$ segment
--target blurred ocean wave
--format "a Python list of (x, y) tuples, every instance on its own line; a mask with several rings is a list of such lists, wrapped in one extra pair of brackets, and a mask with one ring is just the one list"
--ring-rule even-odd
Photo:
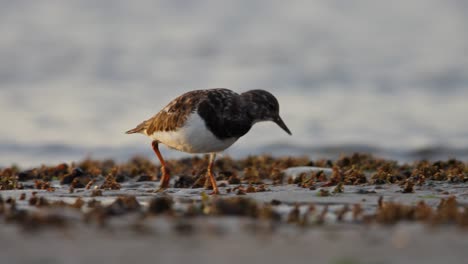
[[(0, 1), (0, 117), (3, 124), (0, 128), (0, 166), (17, 162), (33, 164), (80, 159), (83, 155), (122, 158), (135, 154), (147, 154), (149, 141), (143, 137), (123, 135), (124, 131), (154, 114), (173, 98), (188, 90), (216, 87), (227, 87), (240, 92), (251, 89), (265, 89), (273, 92), (279, 98), (283, 118), (294, 134), (290, 138), (273, 124), (258, 124), (227, 153), (233, 155), (287, 150), (291, 153), (329, 156), (328, 145), (349, 151), (349, 146), (367, 146), (361, 149), (405, 159), (422, 150), (430, 150), (432, 157), (466, 157), (464, 149), (468, 148), (468, 103), (468, 61), (464, 56), (468, 51), (468, 36), (466, 32), (468, 5), (465, 1), (401, 0), (386, 2), (367, 0), (354, 2), (325, 0), (284, 2), (280, 1), (120, 1), (110, 0), (32, 1)], [(282, 148), (271, 147), (282, 143)]]
[[(221, 156), (228, 156), (234, 158), (243, 158), (249, 155), (263, 154), (270, 155), (277, 157), (288, 156), (307, 156), (314, 160), (321, 159), (337, 159), (345, 155), (351, 155), (355, 153), (370, 153), (376, 157), (394, 160), (403, 163), (409, 163), (423, 159), (431, 161), (444, 160), (455, 158), (464, 161), (468, 160), (468, 148), (450, 148), (439, 146), (408, 150), (397, 148), (382, 148), (366, 145), (353, 144), (321, 146), (314, 147), (310, 146), (293, 145), (288, 143), (275, 143), (252, 148), (236, 145), (222, 153)], [(42, 145), (18, 145), (5, 143), (0, 145), (2, 149), (0, 152), (0, 159), (11, 161), (10, 163), (0, 164), (0, 168), (7, 166), (15, 165), (24, 169), (42, 164), (49, 165), (55, 165), (62, 162), (78, 162), (88, 158), (99, 159), (112, 159), (120, 162), (124, 162), (135, 156), (141, 156), (158, 162), (149, 145), (140, 145), (119, 147), (105, 146), (90, 148), (73, 145), (62, 145), (58, 144)], [(172, 151), (162, 147), (165, 159), (174, 159), (187, 157), (189, 155), (176, 151)]]

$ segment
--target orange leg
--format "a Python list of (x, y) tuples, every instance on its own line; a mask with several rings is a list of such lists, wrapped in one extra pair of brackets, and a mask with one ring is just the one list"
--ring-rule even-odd
[(155, 141), (152, 142), (152, 147), (161, 164), (161, 169), (162, 175), (160, 183), (160, 189), (165, 189), (169, 187), (170, 174), (168, 168), (167, 170), (166, 164), (159, 150), (158, 145), (159, 142), (155, 140)]
[(219, 194), (219, 192), (215, 178), (212, 171), (214, 163), (215, 157), (216, 157), (216, 153), (211, 153), (210, 155), (208, 168), (207, 171), (209, 177), (213, 188), (213, 192), (210, 194)]

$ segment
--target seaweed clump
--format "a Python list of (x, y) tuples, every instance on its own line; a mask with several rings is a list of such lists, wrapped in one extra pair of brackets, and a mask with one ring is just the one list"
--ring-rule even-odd
[[(269, 155), (251, 156), (237, 160), (227, 157), (217, 159), (214, 165), (217, 181), (225, 181), (230, 184), (260, 185), (265, 183), (282, 184), (286, 181), (293, 183), (305, 188), (315, 189), (319, 183), (325, 182), (328, 187), (342, 183), (346, 185), (379, 184), (401, 184), (409, 179), (416, 185), (422, 185), (430, 181), (444, 181), (450, 183), (463, 183), (468, 181), (468, 165), (461, 161), (454, 159), (432, 162), (425, 160), (415, 162), (411, 164), (399, 164), (395, 161), (376, 158), (369, 154), (356, 153), (349, 155), (344, 155), (336, 160), (311, 160), (306, 157), (274, 157)], [(158, 179), (159, 169), (154, 160), (141, 157), (133, 157), (129, 161), (119, 164), (112, 160), (100, 160), (86, 159), (77, 163), (62, 163), (55, 166), (41, 166), (26, 170), (14, 166), (0, 170), (0, 190), (24, 188), (22, 182), (39, 180), (45, 182), (58, 181), (62, 184), (69, 184), (73, 188), (84, 188), (91, 182), (97, 182), (106, 176), (108, 181), (102, 188), (107, 189), (118, 189), (118, 184), (132, 179), (136, 180), (153, 181)], [(190, 188), (206, 186), (206, 169), (207, 157), (195, 157), (167, 161), (173, 175), (181, 176), (176, 180), (177, 188)], [(287, 168), (296, 166), (315, 166), (333, 169), (333, 175), (328, 178), (324, 173), (319, 171), (293, 179), (287, 179), (283, 171)]]
[(238, 197), (231, 197), (233, 198), (220, 199), (216, 199), (213, 204), (211, 210), (212, 214), (217, 215), (240, 216), (246, 216), (254, 218), (258, 216), (258, 207), (257, 203), (253, 200), (248, 198)]
[(401, 221), (419, 221), (424, 222), (433, 226), (438, 225), (442, 225), (455, 224), (464, 228), (468, 227), (468, 208), (459, 204), (454, 196), (446, 198), (442, 198), (436, 210), (429, 206), (423, 201), (418, 202), (416, 205), (408, 205), (392, 202), (385, 202), (381, 201), (376, 213), (375, 218), (376, 222), (389, 225), (390, 224), (395, 224)]

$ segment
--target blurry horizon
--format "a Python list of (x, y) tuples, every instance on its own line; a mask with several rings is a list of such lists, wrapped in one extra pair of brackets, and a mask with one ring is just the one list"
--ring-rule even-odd
[[(468, 2), (456, 0), (440, 1), (431, 0), (397, 1), (388, 2), (367, 0), (355, 1), (324, 0), (283, 2), (279, 1), (117, 1), (113, 0), (25, 1), (0, 1), (0, 117), (3, 121), (0, 131), (0, 166), (67, 162), (87, 157), (125, 158), (135, 155), (152, 155), (148, 138), (123, 133), (158, 112), (172, 99), (189, 90), (223, 87), (239, 92), (254, 89), (264, 89), (273, 93), (279, 100), (283, 119), (293, 133), (292, 138), (272, 123), (258, 124), (225, 153), (235, 156), (267, 152), (332, 156), (344, 150), (368, 150), (404, 160), (403, 153), (419, 153), (422, 149), (440, 153), (436, 157), (453, 157), (468, 158), (468, 124), (465, 120), (468, 112), (468, 33)], [(164, 155), (176, 157), (184, 154), (165, 149)]]

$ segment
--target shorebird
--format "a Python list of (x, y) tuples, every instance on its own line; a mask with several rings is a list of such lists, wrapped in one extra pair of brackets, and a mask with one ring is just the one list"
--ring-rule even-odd
[(239, 94), (228, 89), (218, 88), (219, 89), (196, 90), (185, 93), (171, 101), (165, 108), (149, 119), (144, 121), (132, 129), (127, 131), (126, 134), (140, 133), (152, 138), (152, 147), (161, 164), (161, 177), (159, 190), (163, 190), (169, 187), (170, 173), (162, 156), (158, 146), (161, 143), (171, 148), (188, 153), (210, 153), (207, 173), (213, 188), (213, 194), (220, 194), (213, 173), (213, 166), (217, 153), (226, 149), (248, 132), (255, 123), (263, 121), (273, 121), (290, 135), (292, 134), (279, 115), (279, 104), (276, 98), (270, 93), (264, 90), (252, 90)]

